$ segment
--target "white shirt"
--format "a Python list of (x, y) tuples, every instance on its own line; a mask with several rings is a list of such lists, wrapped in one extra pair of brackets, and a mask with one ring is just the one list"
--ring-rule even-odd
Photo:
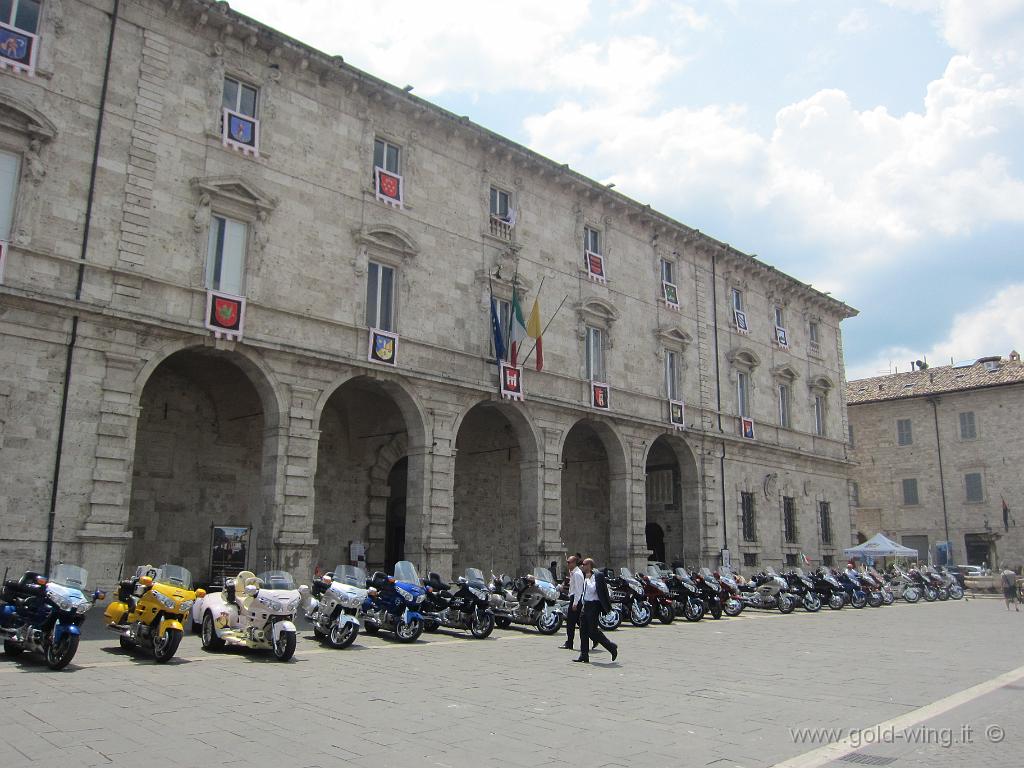
[(596, 575), (592, 573), (590, 577), (585, 577), (583, 581), (584, 582), (583, 597), (583, 602), (595, 602), (599, 600), (596, 588)]
[(570, 571), (570, 579), (569, 598), (573, 605), (575, 605), (582, 601), (584, 586), (584, 578), (580, 568), (577, 566)]

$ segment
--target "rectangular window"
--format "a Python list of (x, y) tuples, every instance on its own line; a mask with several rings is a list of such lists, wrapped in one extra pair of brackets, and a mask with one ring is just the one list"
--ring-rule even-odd
[[(511, 302), (501, 299), (495, 299), (502, 340), (507, 340), (510, 327), (511, 309)], [(490, 341), (489, 352), (490, 359), (495, 359), (494, 338), (493, 332), (489, 336)], [(510, 350), (506, 348), (506, 354), (504, 359), (508, 360), (510, 352)], [(506, 347), (511, 346), (506, 344)]]
[(733, 288), (731, 292), (733, 311), (744, 312), (744, 306), (743, 293), (740, 289)]
[(257, 103), (258, 89), (230, 77), (224, 77), (222, 106), (232, 111), (251, 118), (257, 118)]
[(665, 259), (661, 259), (661, 277), (663, 282), (675, 284), (674, 275), (674, 263)]
[(854, 507), (859, 507), (859, 484), (855, 481), (850, 481), (849, 486), (850, 505)]
[(899, 446), (907, 446), (912, 444), (912, 423), (910, 419), (899, 419), (897, 422), (897, 441)]
[(826, 403), (824, 395), (815, 395), (814, 402), (815, 432), (818, 436), (826, 436)]
[(374, 164), (375, 168), (380, 168), (392, 174), (400, 174), (400, 147), (392, 144), (383, 139), (377, 138), (374, 144)]
[(819, 511), (821, 526), (821, 533), (822, 543), (831, 544), (833, 539), (832, 533), (831, 518), (830, 502), (822, 501), (819, 504)]
[(741, 417), (750, 417), (749, 400), (749, 374), (742, 372), (737, 372), (737, 406), (738, 412)]
[(37, 0), (1, 0), (0, 5), (0, 22), (20, 31), (32, 34), (37, 34), (40, 15), (40, 9), (41, 3)]
[(784, 315), (783, 308), (776, 306), (774, 309), (775, 322), (775, 326), (779, 328), (785, 328)]
[(835, 565), (834, 555), (822, 555), (822, 562), (823, 566), (831, 567)]
[(678, 355), (676, 351), (665, 350), (665, 366), (666, 388), (668, 399), (673, 400), (679, 400), (679, 376)]
[(586, 334), (586, 368), (587, 378), (591, 381), (606, 382), (604, 339), (604, 332), (598, 328), (588, 326)]
[(34, 72), (40, 14), (40, 2), (36, 0), (3, 0), (0, 4), (0, 61), (3, 67), (9, 66), (16, 72), (24, 72), (30, 74)]
[(961, 412), (959, 415), (960, 431), (961, 440), (971, 440), (977, 437), (975, 422), (975, 416), (974, 412)]
[(796, 543), (798, 539), (795, 500), (793, 497), (783, 497), (784, 529), (785, 543)]
[(758, 564), (758, 557), (757, 553), (752, 553), (748, 552), (743, 554), (743, 563), (744, 567), (756, 567)]
[(508, 221), (510, 214), (510, 196), (508, 192), (491, 186), (490, 191), (490, 215)]
[(785, 556), (785, 562), (786, 566), (799, 566), (798, 555), (794, 553), (787, 553)]
[(19, 175), (20, 163), (19, 156), (8, 152), (0, 151), (0, 241), (10, 241)]
[(786, 384), (780, 384), (778, 388), (779, 400), (779, 420), (780, 426), (787, 428), (791, 428), (790, 407), (790, 387)]
[(221, 291), (238, 296), (243, 296), (245, 254), (247, 235), (247, 224), (225, 217), (214, 215), (211, 219), (208, 244), (208, 257), (206, 275), (206, 285), (208, 289)]
[(814, 354), (820, 355), (820, 339), (819, 324), (816, 320), (809, 323), (809, 351)]
[(742, 532), (743, 540), (749, 542), (756, 541), (756, 523), (754, 501), (754, 494), (750, 492), (741, 492)]
[(918, 486), (917, 479), (902, 479), (902, 493), (904, 505), (919, 505)]
[(984, 494), (983, 490), (982, 477), (981, 473), (968, 473), (964, 475), (966, 494), (966, 500), (969, 502), (980, 502), (984, 500)]
[(600, 235), (599, 231), (590, 227), (584, 227), (584, 250), (599, 255), (602, 253), (601, 248)]
[(395, 331), (394, 322), (394, 300), (395, 270), (391, 267), (370, 261), (368, 265), (367, 292), (366, 301), (366, 322), (368, 326), (387, 331)]

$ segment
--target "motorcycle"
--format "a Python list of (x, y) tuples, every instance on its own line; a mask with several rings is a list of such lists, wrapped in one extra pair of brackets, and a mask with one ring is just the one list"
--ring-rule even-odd
[(420, 582), (415, 566), (409, 561), (400, 561), (395, 564), (393, 577), (379, 571), (374, 573), (362, 608), (365, 632), (375, 634), (382, 629), (392, 632), (399, 642), (408, 643), (416, 641), (423, 632), (424, 622), (420, 609), (426, 599), (427, 592)]
[(700, 590), (703, 601), (713, 619), (721, 619), (723, 612), (723, 603), (721, 597), (721, 586), (708, 568), (702, 568), (691, 573), (691, 579)]
[(134, 576), (119, 583), (117, 599), (109, 604), (104, 613), (109, 629), (119, 634), (120, 647), (126, 650), (143, 649), (152, 651), (156, 663), (165, 663), (175, 655), (184, 634), (184, 623), (191, 620), (191, 610), (196, 599), (206, 596), (205, 590), (192, 591), (192, 575), (183, 566), (164, 564), (157, 568), (151, 565), (138, 566)]
[(606, 582), (609, 588), (609, 596), (614, 609), (618, 611), (621, 617), (628, 619), (633, 626), (644, 627), (650, 624), (654, 617), (654, 608), (647, 598), (647, 591), (644, 585), (628, 568), (622, 567), (616, 577), (611, 569), (605, 569)]
[(333, 571), (326, 574), (318, 581), (314, 581), (309, 596), (299, 587), (304, 599), (305, 617), (311, 622), (315, 638), (337, 649), (349, 647), (357, 638), (361, 625), (359, 613), (367, 597), (367, 574), (361, 566), (339, 565)]
[[(458, 577), (455, 591), (451, 592), (450, 585), (442, 581), (437, 573), (431, 572), (425, 584), (428, 593), (422, 610), (425, 631), (432, 632), (442, 627), (469, 631), (474, 638), (483, 639), (491, 634), (495, 626), (493, 614), (489, 607), (489, 598), (481, 569), (467, 568), (464, 576)], [(548, 569), (536, 569), (535, 574), (539, 571)], [(546, 577), (551, 578), (549, 571)]]
[(834, 570), (833, 574), (843, 590), (846, 602), (856, 609), (864, 608), (868, 602), (867, 594), (862, 589), (858, 578), (855, 582), (853, 576), (846, 572), (842, 571)]
[(655, 565), (648, 565), (645, 573), (638, 573), (637, 577), (644, 588), (646, 601), (654, 607), (654, 612), (662, 624), (668, 625), (674, 622), (675, 616), (674, 602), (670, 594), (669, 589), (663, 578), (663, 572)]
[(702, 596), (702, 590), (694, 582), (684, 567), (676, 567), (669, 587), (677, 613), (681, 613), (687, 621), (693, 622), (700, 621), (707, 610), (707, 605)]
[(803, 572), (801, 567), (783, 574), (788, 586), (789, 592), (807, 612), (813, 613), (819, 611), (822, 606), (822, 602), (814, 587), (812, 580)]
[(831, 610), (841, 610), (846, 603), (846, 594), (842, 586), (830, 570), (824, 567), (820, 567), (812, 573), (811, 577), (814, 589), (822, 603), (827, 604)]
[(222, 591), (208, 593), (204, 598), (197, 600), (192, 610), (193, 621), (200, 624), (202, 646), (205, 651), (216, 651), (228, 645), (257, 649), (271, 649), (278, 660), (287, 661), (293, 656), (297, 641), (297, 632), (293, 618), (302, 600), (302, 593), (308, 590), (297, 587), (290, 573), (283, 571), (269, 571), (257, 575), (244, 570), (236, 576), (227, 578)]
[(917, 586), (926, 602), (934, 602), (938, 597), (938, 591), (929, 579), (918, 569), (910, 569), (909, 576)]
[(38, 573), (27, 570), (19, 580), (5, 580), (0, 595), (0, 638), (3, 642), (5, 656), (16, 657), (27, 651), (42, 654), (51, 670), (61, 670), (71, 662), (77, 651), (80, 638), (80, 626), (88, 610), (96, 600), (101, 600), (106, 596), (98, 590), (92, 593), (91, 600), (85, 595), (88, 572), (78, 566), (59, 564), (50, 579)]
[(721, 587), (720, 599), (722, 600), (724, 614), (731, 617), (739, 616), (742, 611), (744, 605), (739, 596), (740, 592), (738, 584), (734, 576), (728, 568), (723, 567), (719, 570), (711, 573), (719, 583)]
[(921, 599), (922, 592), (919, 584), (900, 568), (895, 565), (889, 567), (888, 576), (888, 586), (896, 598), (900, 598), (911, 604), (916, 603)]
[(778, 609), (780, 613), (787, 614), (791, 613), (795, 607), (795, 600), (788, 592), (788, 583), (770, 565), (761, 573), (754, 576), (751, 583), (741, 587), (741, 599), (750, 607), (769, 609)]
[(943, 581), (950, 599), (959, 600), (964, 597), (964, 589), (962, 584), (957, 576), (951, 573), (943, 566), (938, 566), (937, 571), (939, 576)]
[(874, 568), (868, 568), (863, 575), (863, 579), (870, 581), (870, 586), (873, 591), (877, 591), (881, 598), (881, 605), (892, 605), (895, 601), (895, 597), (891, 589), (886, 582)]
[(557, 633), (561, 627), (563, 620), (563, 614), (556, 606), (559, 594), (552, 583), (537, 580), (534, 575), (523, 576), (512, 580), (492, 574), (492, 583), (489, 587), (489, 604), (495, 618), (496, 625), (501, 628), (506, 628), (512, 624), (535, 626), (541, 634), (550, 635)]

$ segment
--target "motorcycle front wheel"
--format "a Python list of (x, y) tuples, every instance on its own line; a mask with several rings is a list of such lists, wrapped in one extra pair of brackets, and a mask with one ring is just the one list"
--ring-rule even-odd
[(862, 594), (858, 597), (855, 593), (854, 595), (850, 597), (850, 603), (852, 607), (856, 609), (860, 609), (864, 608), (867, 604), (867, 597)]
[(883, 604), (888, 605), (892, 605), (895, 601), (895, 597), (891, 591), (886, 590), (882, 592)]
[(599, 626), (602, 631), (614, 631), (620, 626), (622, 619), (621, 613), (617, 610), (613, 609), (605, 613), (600, 614), (598, 620)]
[(875, 592), (871, 592), (868, 596), (868, 602), (869, 606), (875, 608), (880, 607), (883, 603), (883, 599), (880, 593)]
[(684, 603), (684, 618), (688, 621), (693, 622), (700, 621), (703, 617), (705, 611), (705, 607), (701, 601), (694, 599), (687, 599)]
[(738, 616), (742, 613), (744, 606), (742, 602), (735, 598), (731, 598), (725, 602), (724, 612), (727, 616), (732, 617)]
[(640, 627), (644, 627), (649, 625), (653, 619), (653, 613), (650, 604), (645, 602), (634, 602), (631, 607), (629, 619), (634, 626)]
[(916, 603), (920, 600), (921, 594), (917, 589), (913, 588), (909, 588), (904, 591), (902, 596), (905, 601), (912, 604)]
[(275, 657), (281, 661), (287, 661), (291, 659), (296, 649), (296, 633), (291, 631), (282, 631), (278, 639), (274, 644), (273, 649)]
[(780, 595), (777, 599), (777, 606), (780, 613), (784, 614), (788, 614), (792, 613), (795, 607), (794, 601), (789, 597), (784, 595)]
[(495, 622), (496, 626), (503, 629), (507, 628), (512, 624), (511, 619), (504, 617), (496, 617)]
[(558, 632), (562, 624), (562, 618), (561, 614), (555, 611), (541, 614), (537, 621), (537, 628), (540, 633), (546, 635), (552, 635)]
[(131, 651), (135, 649), (135, 644), (129, 639), (123, 635), (119, 635), (119, 644), (122, 650)]
[(716, 601), (710, 604), (709, 609), (709, 613), (711, 614), (712, 618), (716, 620), (721, 619), (723, 612), (723, 610), (720, 602)]
[(673, 623), (675, 616), (674, 606), (670, 603), (658, 603), (657, 610), (658, 618), (661, 623), (667, 625)]
[(923, 595), (926, 602), (934, 602), (937, 598), (937, 594), (935, 590), (930, 587), (926, 587), (924, 591)]
[(474, 613), (473, 617), (470, 623), (470, 630), (473, 637), (477, 639), (486, 639), (492, 632), (495, 625), (495, 621), (493, 615), (487, 611), (483, 613)]
[(813, 613), (819, 611), (822, 606), (821, 601), (817, 594), (809, 591), (805, 596), (803, 601), (803, 605), (806, 611)]
[(201, 641), (203, 649), (209, 651), (219, 649), (224, 646), (224, 642), (217, 634), (212, 613), (208, 612), (204, 616), (202, 626), (201, 637)]
[(336, 623), (331, 626), (327, 639), (331, 647), (337, 649), (342, 649), (351, 645), (357, 637), (359, 629), (358, 625), (353, 622), (347, 622), (343, 623)]
[(845, 601), (842, 595), (838, 594), (832, 594), (829, 598), (828, 606), (832, 610), (840, 610), (844, 607)]
[(183, 636), (183, 630), (170, 629), (161, 636), (154, 638), (154, 657), (157, 663), (165, 663), (173, 657), (178, 648)]
[(394, 633), (396, 638), (399, 642), (408, 643), (414, 642), (419, 638), (423, 631), (423, 622), (415, 619), (410, 621), (401, 620), (395, 627)]
[(79, 636), (67, 633), (57, 642), (52, 641), (47, 645), (45, 655), (47, 664), (51, 670), (58, 670), (62, 669), (68, 665), (76, 654), (79, 644)]
[(955, 600), (961, 600), (964, 596), (964, 591), (959, 585), (955, 585), (949, 589), (949, 597)]
[(949, 598), (949, 591), (945, 588), (939, 589), (937, 594), (939, 601), (947, 601)]

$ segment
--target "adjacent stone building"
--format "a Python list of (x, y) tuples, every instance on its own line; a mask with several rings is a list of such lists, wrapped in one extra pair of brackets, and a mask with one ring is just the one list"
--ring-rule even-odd
[[(0, 307), (0, 557), (12, 570), (63, 560), (84, 562), (101, 584), (140, 561), (177, 561), (208, 578), (213, 545), (257, 571), (271, 565), (306, 573), (364, 554), (371, 567), (406, 558), (447, 575), (469, 565), (514, 572), (580, 550), (612, 565), (639, 565), (651, 555), (695, 565), (729, 557), (749, 565), (832, 557), (851, 541), (841, 323), (854, 310), (757, 260), (453, 114), (235, 13), (224, 3), (201, 0), (43, 1), (36, 15), (0, 20), (23, 43), (7, 47), (0, 79), (0, 146), (4, 255)], [(522, 402), (499, 395), (490, 299), (505, 337), (514, 288), (526, 315), (539, 296), (544, 370), (533, 352), (521, 372)]]
[(977, 565), (1024, 564), (1024, 403), (1024, 367), (1017, 352), (1011, 352), (1008, 358), (988, 357), (964, 364), (937, 367), (913, 366), (915, 370), (849, 382), (847, 392), (852, 443), (852, 491), (858, 535), (868, 537), (881, 530), (905, 545), (917, 548), (922, 561), (944, 562), (943, 542), (951, 542), (951, 562)]

